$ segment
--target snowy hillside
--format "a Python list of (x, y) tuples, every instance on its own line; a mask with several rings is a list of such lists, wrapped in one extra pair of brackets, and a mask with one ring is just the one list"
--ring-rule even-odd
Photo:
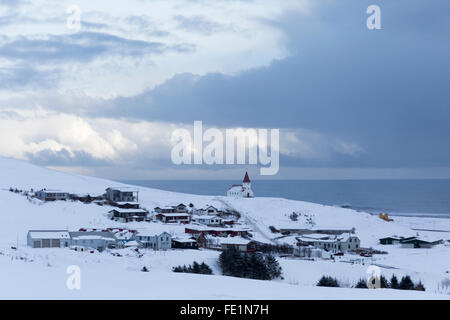
[[(450, 298), (450, 289), (442, 285), (450, 275), (450, 247), (442, 244), (431, 249), (405, 249), (394, 246), (379, 246), (378, 239), (384, 236), (416, 234), (417, 220), (403, 218), (388, 222), (362, 212), (310, 203), (276, 198), (233, 199), (222, 196), (198, 196), (138, 187), (141, 206), (151, 211), (154, 207), (180, 203), (193, 204), (198, 208), (210, 205), (220, 209), (232, 209), (241, 213), (241, 221), (251, 227), (254, 239), (263, 242), (278, 244), (295, 242), (295, 237), (285, 237), (271, 231), (269, 227), (282, 228), (355, 228), (362, 246), (388, 251), (388, 254), (368, 258), (347, 255), (334, 261), (311, 261), (292, 258), (279, 258), (284, 279), (269, 281), (259, 281), (225, 277), (221, 276), (217, 263), (219, 252), (211, 250), (170, 250), (166, 252), (149, 251), (140, 257), (130, 249), (122, 249), (120, 257), (107, 252), (98, 253), (77, 252), (67, 249), (33, 249), (26, 246), (26, 236), (29, 229), (68, 229), (117, 227), (159, 232), (167, 231), (174, 236), (184, 234), (184, 226), (149, 222), (118, 223), (107, 218), (108, 207), (69, 201), (45, 203), (8, 191), (11, 187), (23, 190), (58, 189), (81, 195), (102, 195), (107, 187), (125, 186), (116, 182), (54, 171), (12, 159), (0, 158), (0, 266), (3, 271), (0, 275), (0, 298), (43, 298), (88, 299), (93, 298), (134, 299), (138, 298), (153, 299), (312, 299), (316, 298), (345, 299), (405, 299)], [(322, 275), (333, 275), (349, 287), (365, 276), (367, 268), (371, 263), (380, 266), (385, 277), (409, 275), (415, 280), (424, 282), (427, 292), (422, 292), (381, 289), (377, 290), (319, 288), (314, 285)], [(176, 265), (191, 264), (194, 260), (207, 263), (212, 267), (215, 275), (207, 276), (172, 273), (171, 268)], [(450, 224), (448, 220), (421, 218), (424, 223), (441, 232), (420, 231), (421, 235), (450, 239)], [(82, 270), (82, 290), (74, 291), (66, 289), (66, 267), (77, 264)], [(289, 218), (293, 211), (300, 214), (296, 222)], [(149, 267), (150, 273), (139, 272), (143, 266)], [(224, 195), (228, 186), (224, 182)]]

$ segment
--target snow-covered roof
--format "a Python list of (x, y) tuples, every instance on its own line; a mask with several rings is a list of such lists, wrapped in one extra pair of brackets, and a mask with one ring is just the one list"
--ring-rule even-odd
[(228, 237), (230, 238), (226, 238), (220, 239), (220, 243), (222, 244), (226, 244), (243, 245), (248, 245), (248, 244), (253, 241), (247, 239), (236, 237)]
[(36, 239), (69, 239), (70, 237), (70, 233), (66, 230), (30, 230), (29, 233), (31, 238)]
[(147, 211), (143, 209), (129, 209), (115, 208), (108, 212), (110, 212), (115, 211), (121, 213), (147, 213)]
[(347, 241), (352, 237), (356, 237), (356, 235), (348, 233), (344, 233), (340, 235), (334, 235), (316, 234), (312, 234), (304, 235), (300, 237), (297, 237), (298, 240), (305, 242), (315, 242), (313, 241), (328, 243), (333, 243), (338, 241), (343, 242)]
[(120, 202), (115, 202), (116, 204), (121, 205), (128, 205), (126, 204), (133, 205), (139, 205), (139, 202), (131, 201), (124, 201)]
[(233, 190), (234, 191), (239, 191), (237, 190), (242, 191), (244, 190), (242, 185), (232, 185), (229, 189), (229, 191)]
[(81, 235), (72, 237), (73, 240), (100, 240), (111, 241), (115, 241), (113, 238), (109, 237), (107, 237), (99, 235), (92, 235), (86, 234), (88, 235)]
[(326, 234), (313, 233), (311, 234), (305, 234), (300, 238), (304, 238), (312, 240), (320, 240), (329, 239), (330, 237), (330, 235)]
[(185, 213), (162, 213), (158, 215), (160, 215), (170, 217), (185, 216), (189, 216), (189, 214)]
[(133, 240), (134, 241), (130, 241), (124, 244), (125, 247), (139, 246), (139, 243), (137, 241)]
[(50, 193), (62, 193), (67, 194), (68, 192), (56, 189), (43, 189), (37, 192)]
[(110, 190), (124, 192), (137, 192), (139, 191), (135, 189), (130, 187), (110, 187), (105, 190)]
[(192, 219), (203, 219), (207, 220), (216, 219), (221, 219), (220, 217), (216, 216), (204, 216), (194, 215), (193, 214)]
[(225, 231), (234, 232), (232, 231), (240, 232), (245, 231), (249, 231), (252, 229), (248, 228), (240, 228), (234, 227), (230, 228), (218, 227), (209, 227), (202, 225), (190, 225), (185, 228), (198, 231), (219, 231), (217, 232)]
[(193, 243), (197, 242), (196, 240), (186, 237), (176, 236), (178, 237), (173, 238), (173, 240), (181, 243)]
[(153, 231), (145, 230), (139, 230), (136, 236), (143, 237), (149, 237), (160, 236), (164, 234), (168, 234), (168, 233), (164, 231), (165, 232), (159, 233), (159, 234)]
[(444, 239), (440, 238), (427, 236), (418, 236), (420, 237), (415, 237), (411, 239), (408, 239), (401, 242), (404, 243), (418, 241), (430, 243), (437, 243), (442, 241)]

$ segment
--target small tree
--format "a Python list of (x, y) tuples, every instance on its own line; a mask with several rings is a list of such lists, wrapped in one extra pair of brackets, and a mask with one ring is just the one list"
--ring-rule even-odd
[(186, 273), (205, 274), (213, 274), (212, 270), (208, 265), (204, 263), (200, 264), (194, 260), (193, 265), (185, 266), (187, 265), (173, 267), (171, 271), (178, 273)]
[(295, 212), (294, 212), (290, 215), (290, 219), (293, 221), (298, 221), (298, 214)]
[(382, 274), (380, 277), (380, 287), (383, 288), (389, 288), (390, 286), (389, 282)]
[(415, 284), (414, 290), (421, 291), (425, 291), (425, 288), (421, 281), (419, 281), (419, 282), (416, 286)]
[(361, 279), (360, 279), (356, 285), (355, 288), (362, 288), (367, 289), (368, 287), (366, 281), (367, 280)]
[(390, 281), (390, 287), (393, 289), (399, 289), (399, 283), (397, 277), (393, 274)]
[(404, 290), (413, 290), (414, 288), (414, 284), (410, 277), (408, 275), (403, 277), (402, 278), (399, 285), (399, 289)]
[(282, 273), (282, 269), (275, 257), (273, 255), (269, 254), (266, 258), (266, 263), (271, 280), (272, 279), (274, 279), (280, 277)]
[(338, 282), (337, 279), (333, 278), (330, 276), (322, 276), (322, 278), (318, 281), (317, 286), (324, 287), (340, 287)]
[(212, 270), (208, 265), (203, 262), (202, 263), (200, 266), (201, 274), (213, 274)]
[(201, 269), (199, 263), (198, 264), (195, 260), (193, 263), (193, 266), (191, 267), (190, 268), (191, 273), (197, 273), (197, 274), (201, 273)]

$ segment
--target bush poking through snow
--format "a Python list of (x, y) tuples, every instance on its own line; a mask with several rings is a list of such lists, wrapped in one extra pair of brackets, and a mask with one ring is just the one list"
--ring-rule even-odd
[(288, 217), (293, 221), (298, 221), (298, 214), (295, 212), (294, 212)]
[(149, 272), (148, 268), (145, 266), (140, 270), (143, 272)]
[(393, 289), (399, 289), (399, 283), (397, 277), (393, 274), (390, 281), (390, 288)]
[(212, 270), (208, 265), (203, 262), (200, 264), (194, 260), (193, 265), (186, 266), (186, 265), (181, 266), (173, 267), (173, 272), (180, 273), (185, 273), (204, 274), (209, 274), (207, 275), (213, 274)]
[(368, 288), (366, 280), (362, 279), (360, 279), (356, 285), (355, 288), (359, 288), (366, 289)]
[(390, 285), (388, 280), (382, 275), (380, 277), (380, 284), (381, 288), (390, 288)]
[(317, 286), (322, 287), (340, 287), (339, 283), (337, 279), (330, 276), (322, 276), (322, 278), (318, 281)]
[(399, 289), (404, 290), (414, 290), (414, 284), (410, 277), (408, 275), (403, 277), (402, 278), (399, 285)]
[(419, 282), (419, 283), (415, 285), (414, 290), (421, 291), (425, 291), (425, 288), (423, 284), (421, 283), (423, 282)]

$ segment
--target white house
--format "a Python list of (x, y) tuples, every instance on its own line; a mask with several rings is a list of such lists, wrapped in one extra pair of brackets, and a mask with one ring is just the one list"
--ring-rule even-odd
[(27, 235), (27, 246), (34, 248), (58, 248), (69, 247), (71, 244), (71, 238), (69, 232), (66, 230), (30, 230)]
[(231, 186), (227, 192), (227, 196), (229, 197), (242, 198), (252, 198), (254, 197), (254, 193), (252, 189), (251, 188), (251, 182), (249, 178), (247, 171), (243, 180), (243, 184), (241, 185), (235, 185)]
[(95, 249), (99, 251), (102, 251), (107, 248), (116, 248), (119, 244), (116, 238), (111, 232), (107, 231), (78, 231), (74, 232), (69, 232), (72, 240), (72, 246), (78, 247), (82, 247), (86, 248)]
[(190, 221), (190, 215), (186, 213), (159, 213), (155, 215), (156, 219), (161, 221), (164, 223), (175, 223), (188, 224)]
[(39, 199), (43, 201), (50, 201), (67, 200), (69, 197), (69, 193), (63, 191), (57, 190), (50, 190), (45, 189), (35, 192), (35, 196)]
[(195, 210), (195, 214), (200, 215), (207, 215), (216, 216), (220, 214), (220, 210), (219, 210), (213, 206), (208, 206), (205, 208), (203, 208)]
[(115, 202), (139, 202), (139, 191), (125, 187), (121, 187), (119, 188), (107, 188), (106, 191), (105, 198), (110, 201)]
[(338, 252), (343, 252), (352, 251), (360, 248), (360, 239), (353, 234), (348, 233), (340, 235), (335, 235), (315, 234), (305, 235), (296, 239), (299, 241), (299, 245), (304, 246), (311, 246), (315, 248), (322, 249), (327, 251)]
[(139, 243), (140, 247), (153, 249), (156, 250), (166, 250), (172, 248), (172, 238), (170, 234), (166, 232), (159, 234), (150, 233), (145, 231), (139, 231), (136, 237), (136, 241)]
[(191, 222), (202, 224), (209, 226), (220, 226), (222, 223), (222, 218), (221, 218), (217, 216), (201, 216), (195, 215), (191, 217)]

